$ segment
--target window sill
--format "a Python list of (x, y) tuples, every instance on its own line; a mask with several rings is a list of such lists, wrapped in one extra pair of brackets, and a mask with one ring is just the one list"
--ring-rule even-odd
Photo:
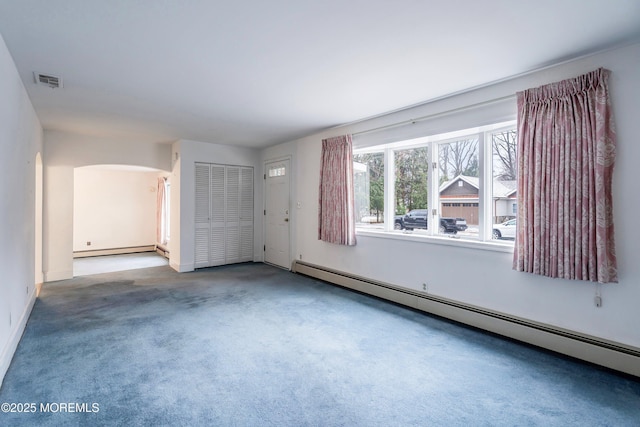
[(418, 235), (410, 233), (395, 231), (356, 230), (357, 236), (363, 236), (377, 238), (400, 240), (417, 242), (429, 244), (443, 245), (468, 248), (486, 250), (500, 252), (513, 253), (514, 247), (513, 243), (509, 242), (502, 243), (491, 241), (479, 241), (446, 236), (434, 236)]

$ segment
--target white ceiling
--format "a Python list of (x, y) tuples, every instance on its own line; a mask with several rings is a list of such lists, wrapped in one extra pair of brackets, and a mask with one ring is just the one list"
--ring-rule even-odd
[[(640, 40), (640, 0), (439, 0), (273, 0), (267, 1), (149, 0), (0, 0), (0, 32), (7, 44), (44, 128), (101, 136), (127, 137), (142, 141), (169, 142), (180, 138), (261, 148), (307, 135), (316, 131), (426, 101), (613, 46)], [(64, 79), (64, 88), (55, 90), (34, 85), (33, 71), (56, 74)]]

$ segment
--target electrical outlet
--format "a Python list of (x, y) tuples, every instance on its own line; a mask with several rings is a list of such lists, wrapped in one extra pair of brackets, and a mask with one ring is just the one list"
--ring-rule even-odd
[(423, 286), (423, 290), (426, 291), (428, 290), (428, 287), (426, 283), (423, 283), (422, 286)]
[(600, 295), (596, 295), (594, 298), (594, 303), (596, 307), (601, 307), (602, 305), (602, 297)]
[(91, 241), (87, 241), (86, 244), (87, 246), (91, 246)]
[(299, 259), (302, 260), (302, 254), (299, 254)]

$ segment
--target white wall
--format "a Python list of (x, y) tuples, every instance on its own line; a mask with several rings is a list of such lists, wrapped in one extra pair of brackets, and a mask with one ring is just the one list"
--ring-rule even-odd
[(42, 152), (42, 128), (2, 37), (0, 36), (0, 153), (0, 169), (2, 176), (0, 183), (0, 281), (0, 383), (3, 378), (22, 333), (35, 298), (36, 266), (34, 256), (36, 249), (35, 227), (36, 217), (36, 160), (38, 152)]
[(156, 237), (157, 172), (146, 172), (122, 170), (96, 166), (75, 168), (74, 177), (73, 252), (81, 251), (124, 248), (155, 245)]
[(74, 173), (72, 167), (47, 165), (45, 160), (44, 177), (43, 231), (43, 276), (45, 282), (73, 278), (73, 185)]
[[(262, 200), (262, 177), (259, 152), (255, 149), (235, 147), (226, 145), (206, 143), (186, 140), (182, 140), (174, 143), (172, 150), (173, 167), (171, 176), (172, 182), (172, 201), (179, 200), (179, 213), (172, 209), (171, 218), (170, 264), (176, 271), (185, 272), (194, 270), (195, 196), (195, 162), (212, 163), (241, 166), (249, 166), (254, 168), (254, 190), (255, 200)], [(259, 261), (263, 260), (262, 241), (262, 208), (257, 201), (254, 206), (254, 260)], [(179, 187), (178, 191), (173, 190)]]
[(121, 165), (138, 166), (167, 171), (171, 170), (171, 145), (163, 143), (145, 143), (130, 140), (87, 136), (55, 131), (44, 131), (44, 195), (43, 258), (44, 280), (51, 281), (67, 279), (73, 277), (73, 250), (74, 168), (93, 165)]
[(35, 235), (35, 249), (34, 253), (35, 271), (35, 279), (36, 285), (41, 285), (43, 282), (43, 244), (42, 240), (43, 234), (42, 230), (43, 224), (43, 193), (44, 189), (43, 178), (43, 166), (41, 153), (39, 152), (36, 157), (36, 162), (35, 166), (36, 170), (35, 185), (35, 227), (34, 231)]
[[(295, 220), (294, 256), (308, 262), (421, 291), (423, 283), (428, 283), (431, 294), (580, 332), (634, 346), (640, 347), (638, 328), (640, 324), (640, 263), (636, 262), (640, 249), (640, 227), (638, 223), (640, 200), (637, 193), (640, 146), (637, 142), (640, 131), (640, 78), (640, 45), (633, 45), (562, 64), (418, 107), (331, 130), (265, 150), (262, 158), (271, 158), (295, 151), (297, 170), (295, 200), (302, 203)], [(596, 287), (593, 283), (546, 278), (512, 271), (512, 253), (430, 243), (359, 236), (357, 247), (344, 247), (317, 241), (317, 209), (321, 138), (361, 131), (512, 95), (517, 91), (576, 76), (603, 66), (612, 71), (610, 86), (618, 138), (618, 154), (614, 177), (614, 209), (620, 284), (601, 285), (603, 304), (601, 308), (596, 308), (593, 301)]]

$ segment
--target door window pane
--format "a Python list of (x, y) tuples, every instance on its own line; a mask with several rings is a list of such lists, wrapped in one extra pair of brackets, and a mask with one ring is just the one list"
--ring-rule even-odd
[(284, 176), (285, 176), (286, 172), (286, 168), (282, 165), (283, 166), (278, 166), (270, 167), (269, 170), (268, 174), (269, 178)]

